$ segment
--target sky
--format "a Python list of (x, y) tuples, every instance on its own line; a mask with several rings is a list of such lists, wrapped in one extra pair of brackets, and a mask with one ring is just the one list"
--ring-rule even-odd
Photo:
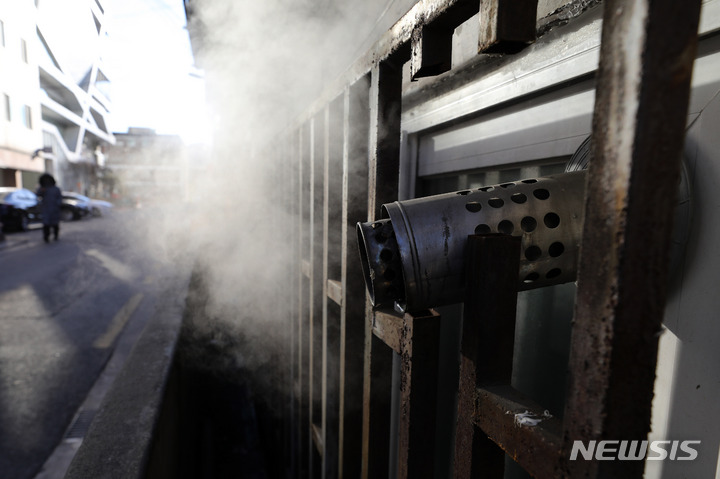
[(209, 141), (209, 129), (205, 111), (204, 82), (201, 72), (195, 68), (187, 30), (182, 0), (113, 0), (106, 3), (108, 42), (102, 54), (107, 74), (110, 78), (112, 109), (109, 124), (112, 132), (126, 132), (129, 127), (151, 127), (161, 134), (179, 134), (187, 144)]

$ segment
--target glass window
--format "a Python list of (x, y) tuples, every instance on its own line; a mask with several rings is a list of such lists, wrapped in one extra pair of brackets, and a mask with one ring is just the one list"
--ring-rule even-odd
[(30, 107), (26, 105), (23, 105), (23, 107), (21, 111), (22, 113), (22, 121), (24, 125), (25, 126), (30, 129), (32, 129), (32, 111)]
[(551, 175), (563, 172), (569, 157), (558, 157), (536, 162), (531, 162), (510, 168), (500, 169), (485, 169), (418, 178), (418, 186), (417, 197), (434, 195), (466, 189), (473, 189), (508, 182)]
[(4, 100), (4, 109), (5, 117), (6, 121), (10, 122), (12, 118), (11, 111), (11, 107), (10, 98), (7, 94), (3, 94)]
[(28, 63), (28, 59), (27, 42), (23, 39), (21, 39), (21, 56), (22, 60), (26, 63)]

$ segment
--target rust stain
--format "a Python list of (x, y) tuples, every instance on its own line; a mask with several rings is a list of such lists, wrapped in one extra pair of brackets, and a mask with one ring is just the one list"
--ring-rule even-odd
[(449, 253), (449, 242), (451, 234), (450, 229), (448, 222), (448, 218), (445, 216), (443, 216), (442, 219), (444, 225), (443, 227), (444, 249), (444, 256), (447, 257)]

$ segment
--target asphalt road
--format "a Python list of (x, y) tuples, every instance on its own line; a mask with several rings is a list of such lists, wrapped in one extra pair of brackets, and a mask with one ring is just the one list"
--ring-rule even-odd
[(172, 274), (173, 259), (169, 256), (161, 234), (154, 234), (151, 212), (119, 211), (109, 217), (89, 219), (61, 224), (60, 241), (44, 244), (40, 229), (8, 235), (7, 246), (0, 248), (0, 478), (26, 479), (34, 477), (65, 434), (75, 413), (113, 352), (118, 337), (129, 322), (151, 309), (164, 281)]

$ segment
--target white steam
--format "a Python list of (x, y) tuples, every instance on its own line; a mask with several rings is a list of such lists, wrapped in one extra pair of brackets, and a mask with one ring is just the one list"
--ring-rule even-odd
[[(260, 368), (286, 356), (292, 307), (290, 299), (296, 284), (289, 275), (296, 274), (293, 242), (298, 240), (295, 214), (297, 191), (291, 196), (286, 179), (296, 169), (300, 154), (296, 141), (291, 147), (286, 141), (300, 114), (383, 32), (412, 5), (413, 1), (285, 0), (266, 1), (200, 0), (192, 3), (197, 20), (190, 23), (189, 30), (203, 34), (195, 62), (205, 71), (208, 104), (213, 127), (213, 151), (206, 174), (191, 177), (193, 196), (192, 213), (165, 213), (172, 232), (164, 239), (175, 257), (197, 259), (201, 265), (209, 296), (201, 319), (191, 322), (199, 339), (219, 342), (239, 340), (241, 345), (229, 353), (241, 367)], [(314, 152), (321, 157), (324, 151), (322, 117), (320, 112)], [(342, 122), (332, 128), (335, 134), (342, 135)], [(322, 222), (322, 209), (315, 211), (316, 221)], [(323, 189), (313, 192), (320, 199)], [(339, 164), (341, 155), (330, 160)]]

